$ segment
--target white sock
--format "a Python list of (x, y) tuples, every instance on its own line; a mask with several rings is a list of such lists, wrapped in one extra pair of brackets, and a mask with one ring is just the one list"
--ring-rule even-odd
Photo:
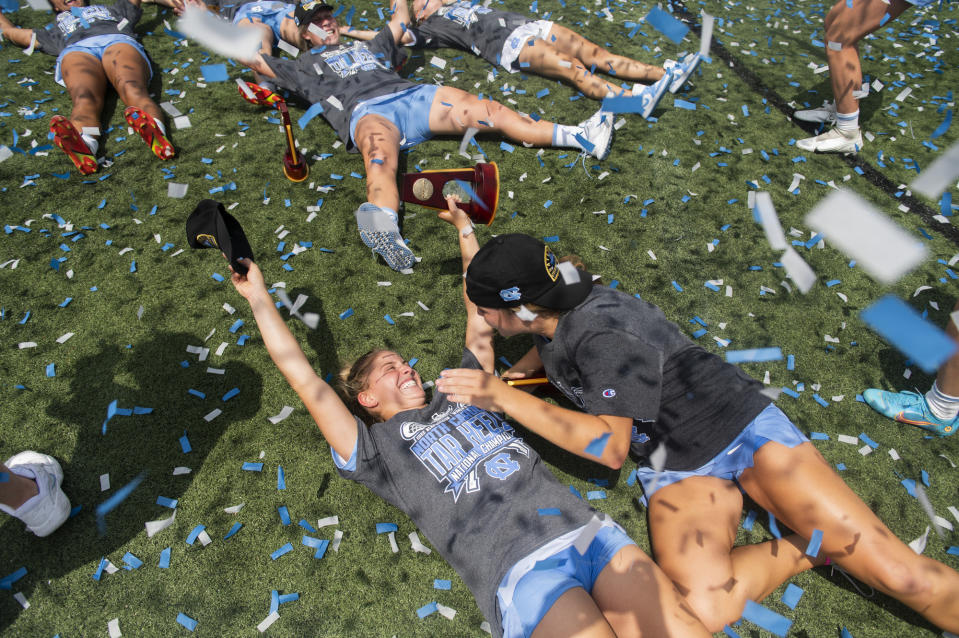
[(926, 393), (925, 398), (930, 410), (936, 417), (945, 421), (950, 421), (959, 415), (959, 397), (951, 396), (944, 393), (939, 389), (937, 383), (934, 383), (931, 389)]
[(836, 116), (837, 123), (836, 125), (839, 130), (845, 132), (854, 131), (859, 129), (859, 108), (854, 113), (841, 113), (837, 111)]
[(81, 136), (83, 140), (90, 150), (93, 155), (97, 154), (99, 144), (97, 139), (90, 135), (86, 134), (82, 134)]
[(580, 150), (585, 150), (580, 142), (576, 139), (576, 135), (582, 135), (582, 129), (576, 126), (554, 124), (552, 143), (552, 147), (565, 147), (576, 148)]
[(380, 206), (379, 209), (388, 214), (393, 222), (398, 224), (398, 215), (397, 211), (396, 211), (391, 208), (383, 206)]

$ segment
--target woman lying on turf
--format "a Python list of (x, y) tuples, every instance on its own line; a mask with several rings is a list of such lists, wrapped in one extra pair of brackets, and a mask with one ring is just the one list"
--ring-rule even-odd
[[(86, 0), (50, 0), (57, 15), (53, 28), (36, 30), (16, 27), (0, 13), (0, 32), (15, 44), (31, 51), (34, 47), (57, 58), (55, 66), (55, 80), (67, 88), (72, 102), (72, 109), (69, 119), (60, 115), (53, 115), (50, 127), (56, 145), (64, 151), (82, 174), (90, 174), (96, 171), (100, 119), (108, 82), (115, 88), (122, 102), (127, 105), (124, 114), (126, 121), (144, 140), (159, 159), (171, 159), (174, 155), (174, 148), (166, 137), (162, 111), (149, 96), (148, 85), (153, 72), (143, 46), (137, 40), (133, 28), (141, 16), (140, 0), (118, 0), (112, 5), (87, 5)], [(158, 0), (161, 5), (172, 6), (179, 0)]]
[[(428, 49), (453, 48), (469, 52), (510, 73), (522, 70), (566, 82), (587, 96), (599, 100), (612, 95), (644, 95), (649, 107), (642, 115), (647, 118), (666, 89), (677, 92), (698, 64), (699, 54), (691, 54), (683, 64), (668, 59), (663, 67), (652, 66), (623, 56), (614, 54), (567, 28), (546, 20), (535, 20), (520, 14), (491, 8), (469, 0), (414, 0), (413, 11), (415, 25), (404, 34), (402, 44)], [(597, 70), (621, 81), (636, 81), (654, 83), (648, 87), (638, 85), (631, 91), (623, 89), (598, 75)], [(371, 39), (376, 32), (341, 27), (341, 32), (356, 39)]]
[[(674, 636), (678, 638), (708, 635), (664, 573), (608, 517), (601, 520), (585, 502), (577, 498), (545, 468), (535, 451), (513, 433), (513, 429), (496, 413), (450, 401), (439, 392), (428, 401), (418, 373), (397, 353), (379, 349), (362, 356), (344, 376), (344, 393), (359, 415), (355, 414), (315, 372), (282, 319), (265, 286), (261, 272), (252, 261), (247, 276), (231, 275), (234, 286), (249, 302), (265, 344), (274, 362), (301, 398), (330, 446), (340, 475), (358, 482), (405, 512), (467, 584), (496, 636)], [(478, 370), (493, 371), (492, 333), (467, 300), (466, 344), (461, 365)], [(478, 247), (467, 215), (450, 200), (450, 209), (439, 216), (457, 228), (464, 269)], [(368, 427), (359, 417), (369, 417), (374, 423)]]
[(571, 147), (586, 151), (600, 159), (607, 157), (612, 137), (612, 117), (599, 111), (579, 126), (564, 126), (523, 116), (492, 100), (486, 100), (454, 87), (416, 84), (402, 78), (394, 71), (402, 53), (398, 44), (409, 20), (405, 0), (398, 2), (389, 23), (369, 42), (340, 43), (339, 25), (332, 14), (332, 7), (319, 0), (312, 0), (296, 7), (295, 18), (313, 49), (291, 61), (260, 54), (247, 63), (255, 72), (300, 95), (310, 104), (322, 106), (322, 114), (350, 150), (358, 149), (364, 158), (368, 200), (355, 212), (362, 240), (396, 270), (411, 268), (416, 258), (400, 236), (398, 222), (399, 195), (396, 179), (399, 151), (423, 142), (435, 135), (462, 135), (470, 129), (501, 134), (509, 139), (529, 145)]
[[(913, 608), (937, 626), (959, 633), (959, 572), (916, 553), (896, 537), (834, 471), (804, 435), (760, 391), (763, 385), (691, 341), (653, 305), (606, 287), (592, 285), (591, 274), (557, 262), (548, 248), (527, 235), (502, 235), (488, 242), (471, 261), (465, 281), (467, 294), (489, 325), (505, 336), (532, 333), (536, 345), (513, 369), (522, 375), (544, 368), (551, 382), (586, 413), (555, 406), (505, 384), (486, 370), (445, 370), (436, 385), (451, 400), (505, 413), (536, 433), (571, 452), (618, 469), (631, 451), (639, 462), (638, 475), (648, 499), (650, 533), (656, 561), (672, 579), (709, 630), (718, 631), (741, 616), (747, 600), (760, 601), (793, 575), (831, 559), (857, 578)], [(741, 490), (795, 532), (765, 543), (733, 547), (744, 501)]]

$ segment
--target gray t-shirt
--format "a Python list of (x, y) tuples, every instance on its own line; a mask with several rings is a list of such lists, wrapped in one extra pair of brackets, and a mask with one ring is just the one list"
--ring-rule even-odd
[[(468, 586), (497, 637), (502, 631), (495, 593), (505, 574), (516, 562), (553, 539), (587, 524), (595, 512), (557, 481), (538, 456), (500, 415), (469, 405), (450, 402), (438, 392), (426, 408), (401, 412), (387, 421), (367, 427), (358, 420), (358, 443), (349, 467), (337, 462), (340, 475), (366, 485), (371, 491), (405, 512)], [(461, 367), (481, 369), (474, 355), (466, 349)], [(562, 514), (540, 516), (537, 508), (558, 508)]]
[[(137, 38), (133, 28), (142, 15), (141, 9), (126, 0), (118, 0), (112, 5), (93, 5), (82, 7), (75, 7), (68, 11), (64, 11), (57, 14), (55, 22), (42, 29), (35, 30), (38, 50), (51, 55), (58, 55), (66, 47), (77, 43), (86, 38), (103, 35), (120, 34)], [(126, 22), (121, 30), (117, 28), (125, 18)]]
[(281, 59), (268, 55), (261, 56), (275, 73), (277, 84), (294, 92), (312, 104), (320, 104), (323, 109), (322, 115), (333, 127), (339, 137), (351, 151), (355, 149), (349, 130), (351, 113), (359, 103), (373, 98), (396, 93), (420, 86), (402, 78), (394, 70), (402, 58), (402, 49), (396, 45), (391, 30), (386, 26), (371, 41), (316, 48), (299, 55), (296, 60)]
[(429, 49), (444, 48), (454, 48), (471, 52), (499, 67), (502, 49), (509, 35), (517, 28), (534, 20), (517, 13), (492, 9), (466, 0), (458, 0), (443, 6), (429, 17), (411, 29), (415, 39), (412, 47)]
[(664, 469), (682, 471), (697, 469), (720, 452), (772, 401), (760, 393), (763, 384), (692, 342), (653, 304), (605, 287), (595, 286), (585, 300), (560, 318), (552, 341), (537, 336), (536, 344), (550, 381), (578, 406), (589, 414), (631, 417), (633, 421), (631, 451), (642, 466), (650, 466), (649, 456), (663, 443), (667, 452)]

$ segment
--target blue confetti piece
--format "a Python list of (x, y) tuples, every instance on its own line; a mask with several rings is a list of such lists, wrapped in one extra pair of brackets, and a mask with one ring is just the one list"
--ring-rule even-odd
[(376, 523), (376, 533), (380, 534), (399, 531), (397, 525), (393, 523)]
[(136, 261), (134, 259), (131, 263), (129, 272), (133, 273), (137, 271)]
[(352, 308), (348, 308), (348, 309), (339, 314), (339, 318), (342, 320), (346, 319), (354, 315), (354, 311)]
[(741, 108), (744, 117), (749, 117), (749, 110), (747, 105), (743, 104)]
[(818, 556), (821, 546), (823, 532), (818, 529), (814, 529), (806, 549), (805, 552), (808, 556), (814, 557)]
[(740, 636), (737, 632), (727, 625), (723, 626), (723, 631), (728, 638), (740, 638)]
[(538, 99), (541, 99), (546, 96), (549, 95), (550, 92), (548, 88), (543, 88), (535, 94)]
[(318, 531), (305, 519), (301, 519), (298, 524), (301, 527), (313, 533), (315, 533)]
[(101, 535), (106, 534), (105, 516), (121, 504), (125, 500), (129, 497), (132, 492), (137, 488), (146, 476), (146, 472), (144, 471), (118, 490), (106, 500), (96, 507), (96, 517), (99, 530)]
[(71, 302), (74, 299), (71, 297), (67, 297), (64, 301), (60, 303), (58, 307), (63, 308), (67, 307)]
[(781, 387), (781, 392), (793, 398), (797, 399), (799, 398), (799, 394), (791, 389), (785, 386)]
[(843, 627), (842, 626), (841, 637), (842, 638), (854, 638), (847, 628)]
[(235, 333), (246, 323), (242, 319), (238, 319), (233, 323), (229, 329), (229, 333)]
[(690, 29), (679, 20), (674, 17), (657, 6), (654, 6), (645, 17), (645, 22), (664, 35), (675, 44), (680, 44)]
[(787, 356), (787, 370), (791, 371), (795, 370), (795, 355), (791, 354)]
[(181, 446), (183, 453), (189, 453), (193, 450), (187, 435), (185, 431), (184, 434), (179, 438), (179, 442)]
[(420, 619), (422, 619), (434, 613), (438, 610), (437, 604), (436, 602), (432, 602), (418, 609), (416, 613)]
[(395, 325), (395, 322), (389, 314), (385, 314), (387, 315), (384, 315), (384, 320), (390, 325)]
[(224, 277), (218, 273), (215, 272), (211, 274), (211, 278), (218, 282), (222, 282), (224, 281)]
[(767, 348), (761, 348), (733, 351), (727, 351), (726, 356), (727, 362), (732, 363), (751, 362), (774, 361), (783, 359), (780, 347), (769, 347)]
[(586, 496), (587, 500), (603, 500), (607, 498), (606, 492), (602, 490), (592, 490), (588, 491)]
[(278, 509), (278, 513), (280, 517), (281, 523), (285, 526), (290, 525), (291, 521), (288, 510), (287, 506), (279, 506)]
[(539, 516), (557, 516), (561, 515), (561, 510), (558, 508), (538, 508), (537, 512)]
[(138, 558), (130, 552), (128, 551), (121, 559), (125, 564), (129, 565), (132, 569), (136, 569), (142, 566), (143, 562)]
[(55, 364), (50, 362), (45, 369), (45, 373), (46, 377), (51, 378), (56, 376), (55, 371)]
[(944, 120), (930, 135), (930, 139), (935, 139), (939, 137), (948, 131), (951, 125), (953, 113), (953, 109), (949, 109), (946, 113)]
[(285, 490), (286, 488), (285, 474), (284, 470), (282, 466), (278, 466), (277, 477), (277, 490)]
[[(100, 562), (92, 577), (94, 580), (99, 581), (105, 568), (107, 564), (107, 561), (105, 557), (102, 557)], [(0, 588), (4, 588), (8, 589), (11, 587), (1, 587)]]
[(240, 393), (240, 389), (238, 387), (234, 387), (222, 396), (222, 401), (226, 402)]
[(199, 524), (193, 529), (187, 537), (185, 542), (189, 545), (193, 545), (197, 539), (200, 533), (205, 530), (205, 525)]
[(924, 319), (910, 306), (893, 295), (886, 295), (859, 314), (867, 325), (898, 349), (927, 373), (932, 374), (948, 359), (954, 354), (957, 346), (944, 332)]
[(782, 595), (781, 600), (785, 605), (791, 609), (795, 609), (804, 592), (805, 591), (801, 588), (791, 583), (787, 587), (786, 591)]
[(674, 289), (675, 289), (679, 292), (684, 292), (684, 291), (681, 285), (679, 284), (674, 280), (671, 282)]
[(515, 150), (515, 147), (509, 144), (504, 141), (500, 145), (500, 149), (505, 151), (511, 153)]
[(158, 496), (157, 499), (156, 504), (167, 508), (174, 509), (177, 507), (178, 501), (177, 499), (171, 499), (167, 497), (162, 496)]
[(811, 432), (809, 436), (810, 440), (831, 440), (828, 434), (823, 433), (819, 432)]
[(577, 490), (574, 486), (570, 485), (569, 488), (571, 493), (578, 498), (582, 500), (582, 495), (579, 490)]
[(301, 130), (305, 129), (305, 128), (310, 121), (323, 112), (323, 107), (321, 103), (314, 103), (306, 111), (298, 120), (298, 124)]
[(756, 510), (750, 510), (744, 520), (742, 525), (745, 530), (750, 531), (753, 527), (758, 514)]
[(201, 74), (206, 82), (223, 82), (229, 80), (229, 76), (225, 64), (219, 63), (221, 64), (202, 65), (200, 68)]
[(925, 470), (921, 470), (921, 479), (923, 483), (926, 487), (930, 487), (929, 479), (929, 475), (927, 471)]
[(673, 104), (675, 108), (678, 108), (688, 110), (696, 110), (698, 104), (677, 98), (674, 98)]
[(767, 511), (769, 531), (774, 537), (778, 539), (782, 537), (778, 527), (776, 519), (773, 513)]
[(234, 523), (228, 532), (223, 538), (223, 540), (227, 540), (236, 534), (242, 527), (242, 523), (238, 522), (234, 522)]
[(451, 581), (443, 579), (434, 579), (434, 589), (443, 590), (451, 590)]
[(747, 600), (742, 618), (780, 637), (785, 637), (792, 624), (791, 620), (751, 600)]
[(959, 546), (950, 546), (946, 551), (947, 554), (951, 555), (955, 555), (959, 556)]
[(205, 399), (205, 393), (199, 391), (191, 388), (192, 389), (188, 389), (188, 393), (201, 399)]
[[(192, 632), (194, 631), (198, 623), (197, 621), (188, 616), (181, 612), (177, 614), (176, 622)], [(223, 64), (218, 66), (224, 66)]]
[(243, 471), (261, 472), (264, 464), (260, 462), (244, 462), (241, 468)]
[(641, 96), (614, 96), (603, 98), (601, 107), (604, 112), (611, 113), (643, 113), (645, 106)]
[(917, 494), (915, 488), (916, 484), (915, 480), (911, 479), (904, 479), (900, 482), (906, 490), (907, 490), (908, 494), (914, 498), (917, 498)]
[(299, 599), (299, 594), (294, 592), (292, 593), (279, 595), (278, 600), (279, 604), (283, 604), (295, 601)]
[(288, 553), (293, 550), (292, 543), (288, 543), (271, 553), (271, 559), (275, 561), (278, 558)]
[(21, 567), (1, 579), (0, 580), (0, 589), (12, 589), (12, 585), (28, 573), (26, 567)]
[(595, 457), (601, 457), (611, 435), (611, 432), (606, 432), (591, 441), (585, 449), (585, 453), (589, 454)]
[(170, 562), (171, 553), (171, 549), (172, 548), (168, 547), (161, 551), (160, 558), (158, 564), (158, 568), (165, 569), (169, 568)]
[(879, 444), (873, 440), (865, 433), (861, 433), (858, 438), (861, 440), (872, 448), (876, 450), (879, 446)]
[(844, 471), (847, 469), (844, 463), (837, 463), (836, 466), (837, 471)]
[(812, 395), (814, 400), (821, 406), (825, 408), (829, 408), (829, 403), (817, 394), (819, 393), (815, 393)]

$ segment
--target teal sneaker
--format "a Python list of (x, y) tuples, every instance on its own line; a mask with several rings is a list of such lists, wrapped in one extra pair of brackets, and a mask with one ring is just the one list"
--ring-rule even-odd
[(871, 388), (863, 392), (863, 399), (871, 407), (885, 416), (899, 422), (916, 426), (935, 433), (942, 437), (949, 436), (955, 433), (959, 416), (947, 422), (936, 417), (930, 410), (923, 395), (913, 392), (906, 391), (900, 392), (892, 392)]

